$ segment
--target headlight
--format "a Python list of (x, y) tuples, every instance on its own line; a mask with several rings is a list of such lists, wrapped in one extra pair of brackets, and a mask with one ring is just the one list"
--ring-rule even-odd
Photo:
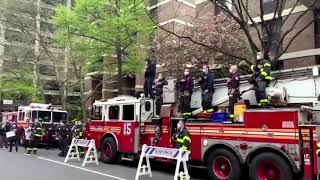
[(206, 140), (203, 141), (203, 146), (207, 146), (208, 145), (208, 141)]

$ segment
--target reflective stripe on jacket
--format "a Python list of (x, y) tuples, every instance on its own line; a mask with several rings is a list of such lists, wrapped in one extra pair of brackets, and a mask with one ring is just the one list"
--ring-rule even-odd
[(188, 129), (184, 128), (183, 130), (178, 133), (178, 138), (176, 139), (177, 143), (177, 148), (183, 148), (181, 149), (186, 150), (190, 151), (191, 141), (190, 137), (190, 133), (189, 133)]

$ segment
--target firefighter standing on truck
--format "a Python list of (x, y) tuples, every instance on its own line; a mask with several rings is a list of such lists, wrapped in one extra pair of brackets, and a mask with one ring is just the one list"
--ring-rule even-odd
[[(190, 150), (191, 143), (190, 134), (188, 130), (185, 126), (185, 121), (180, 119), (177, 125), (177, 133), (174, 134), (173, 138), (176, 142), (176, 148), (184, 150), (189, 152), (189, 155), (191, 151)], [(179, 172), (183, 171), (183, 165), (181, 162)], [(184, 175), (183, 180), (190, 179), (190, 177), (185, 176)], [(181, 178), (180, 180), (182, 180)]]
[(254, 88), (257, 102), (260, 107), (268, 107), (269, 105), (269, 101), (266, 94), (266, 88), (270, 82), (273, 78), (270, 76), (271, 70), (271, 65), (269, 61), (265, 59), (263, 53), (258, 51), (257, 56), (258, 61), (256, 67), (255, 65), (251, 65), (251, 70), (253, 73), (251, 78), (250, 83), (254, 85)]
[(234, 121), (234, 107), (235, 103), (239, 100), (240, 96), (239, 85), (240, 87), (240, 75), (238, 72), (237, 67), (236, 65), (232, 65), (230, 68), (230, 74), (229, 78), (227, 82), (228, 89), (229, 103), (228, 111), (229, 113), (229, 119), (230, 121)]
[(202, 95), (202, 104), (203, 112), (206, 113), (212, 113), (213, 111), (212, 103), (212, 99), (214, 91), (214, 78), (213, 74), (209, 72), (209, 68), (208, 65), (204, 65), (202, 69), (203, 73), (203, 75), (204, 76), (200, 77), (199, 84), (201, 85)]
[(191, 77), (189, 69), (185, 69), (184, 74), (184, 78), (177, 83), (177, 89), (179, 93), (179, 100), (181, 111), (182, 116), (190, 116), (192, 115), (190, 107), (191, 97), (193, 90), (194, 85), (192, 75)]
[(161, 107), (163, 103), (163, 86), (168, 84), (168, 83), (164, 77), (161, 73), (158, 74), (158, 78), (159, 79), (155, 80), (154, 85), (154, 92), (156, 104), (156, 117), (160, 117)]
[(30, 155), (31, 153), (32, 150), (34, 154), (37, 154), (38, 146), (38, 145), (40, 141), (43, 136), (43, 130), (42, 125), (37, 118), (36, 120), (35, 118), (34, 122), (31, 127), (31, 135), (30, 144), (28, 148), (27, 149), (27, 154)]

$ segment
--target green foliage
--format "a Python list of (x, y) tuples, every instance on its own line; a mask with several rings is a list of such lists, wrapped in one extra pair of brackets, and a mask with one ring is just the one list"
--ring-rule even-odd
[[(140, 0), (135, 1), (127, 0), (119, 0), (118, 7), (116, 1), (112, 0), (75, 0), (75, 6), (70, 9), (64, 5), (57, 6), (55, 18), (53, 18), (56, 31), (55, 34), (55, 42), (60, 47), (68, 47), (71, 53), (72, 58), (76, 60), (78, 65), (82, 66), (83, 73), (94, 71), (101, 71), (103, 66), (101, 61), (97, 61), (103, 55), (114, 56), (116, 49), (121, 49), (123, 55), (123, 69), (124, 73), (135, 73), (141, 71), (143, 67), (144, 56), (147, 50), (140, 47), (143, 42), (139, 42), (138, 36), (147, 37), (151, 36), (154, 30), (153, 25), (148, 16), (145, 6), (144, 1)], [(115, 71), (117, 66), (111, 65), (105, 69)]]
[(30, 69), (25, 67), (21, 67), (18, 69), (13, 69), (9, 72), (4, 73), (1, 80), (1, 88), (2, 98), (5, 99), (10, 99), (14, 100), (18, 102), (42, 102), (43, 100), (42, 96), (41, 95), (41, 90), (35, 87), (34, 88), (32, 69)]

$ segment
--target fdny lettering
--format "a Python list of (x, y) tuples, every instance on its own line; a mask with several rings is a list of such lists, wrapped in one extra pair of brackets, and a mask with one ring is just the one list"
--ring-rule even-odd
[[(145, 154), (150, 156), (166, 158), (171, 159), (177, 159), (179, 154), (179, 149), (172, 149), (156, 147), (147, 147), (145, 151)], [(187, 155), (187, 151), (183, 151), (182, 153), (182, 157), (185, 157)]]

